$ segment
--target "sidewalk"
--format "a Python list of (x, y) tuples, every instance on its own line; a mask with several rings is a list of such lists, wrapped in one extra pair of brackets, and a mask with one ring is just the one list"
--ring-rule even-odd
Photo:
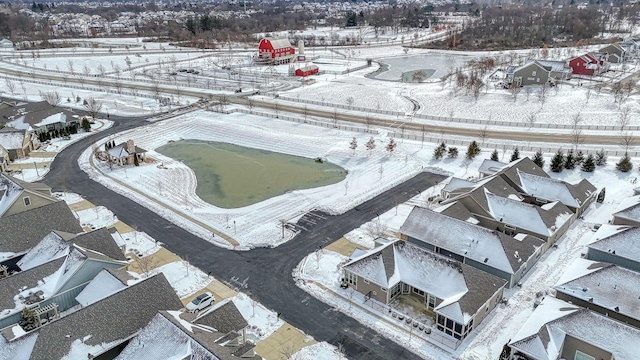
[(256, 353), (267, 360), (275, 360), (288, 359), (302, 348), (318, 343), (314, 339), (286, 322), (282, 326), (268, 337), (258, 343), (255, 348)]

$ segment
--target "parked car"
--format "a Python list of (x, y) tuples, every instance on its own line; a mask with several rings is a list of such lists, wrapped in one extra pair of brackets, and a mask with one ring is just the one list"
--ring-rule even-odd
[(186, 69), (179, 69), (178, 72), (188, 72), (188, 70)]
[(186, 305), (186, 310), (190, 312), (197, 312), (209, 306), (215, 301), (215, 297), (211, 293), (207, 292), (198, 296)]
[(176, 76), (177, 74), (177, 72), (171, 72), (170, 75), (172, 76)]

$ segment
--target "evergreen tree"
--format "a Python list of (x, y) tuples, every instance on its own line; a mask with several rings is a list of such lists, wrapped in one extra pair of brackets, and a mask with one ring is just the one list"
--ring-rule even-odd
[(451, 158), (457, 158), (458, 156), (458, 148), (456, 147), (449, 147), (448, 150), (448, 157)]
[(468, 159), (474, 159), (480, 152), (481, 151), (476, 141), (475, 140), (470, 143), (467, 150), (466, 157)]
[(85, 132), (89, 132), (91, 126), (89, 120), (85, 118), (85, 119), (82, 120), (82, 124), (81, 125), (83, 129)]
[(491, 155), (490, 160), (495, 161), (499, 161), (499, 154), (497, 150), (498, 149), (494, 149), (494, 150)]
[(520, 156), (518, 148), (516, 147), (513, 152), (510, 159), (510, 162), (516, 161), (516, 160), (520, 159)]
[(576, 155), (576, 164), (582, 164), (585, 159), (585, 156), (582, 150), (578, 150), (577, 154)]
[(582, 163), (581, 170), (585, 172), (593, 172), (595, 169), (596, 165), (595, 161), (595, 157), (591, 154), (590, 153)]
[(35, 314), (34, 314), (33, 310), (26, 307), (25, 307), (22, 312), (22, 318), (19, 322), (19, 324), (25, 331), (29, 331), (34, 329), (37, 327)]
[(595, 161), (597, 166), (601, 166), (606, 165), (607, 161), (607, 156), (604, 150), (604, 149), (601, 148), (596, 154)]
[(628, 172), (632, 170), (633, 166), (633, 165), (629, 156), (625, 151), (625, 154), (616, 165), (616, 169), (622, 172)]
[(434, 149), (433, 158), (437, 160), (441, 160), (444, 155), (446, 150), (446, 145), (444, 142)]
[(567, 153), (565, 157), (564, 166), (567, 169), (574, 169), (576, 165), (577, 159), (576, 161), (576, 157), (573, 152), (573, 149), (570, 149)]
[(350, 145), (349, 148), (353, 150), (353, 154), (355, 155), (355, 153), (357, 146), (357, 141), (355, 137), (353, 137), (351, 143), (350, 141)]
[(550, 167), (552, 172), (561, 172), (564, 168), (564, 155), (562, 151), (563, 150), (558, 150), (556, 154), (554, 156), (551, 161)]
[(533, 159), (532, 161), (541, 168), (543, 168), (545, 163), (541, 150), (538, 150), (535, 154)]

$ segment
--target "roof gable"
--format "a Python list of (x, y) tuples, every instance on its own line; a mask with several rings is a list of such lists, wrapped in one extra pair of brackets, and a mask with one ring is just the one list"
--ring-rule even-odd
[(594, 235), (589, 247), (598, 250), (602, 252), (609, 253), (618, 257), (628, 259), (640, 263), (640, 228), (635, 227), (617, 226), (603, 225)]

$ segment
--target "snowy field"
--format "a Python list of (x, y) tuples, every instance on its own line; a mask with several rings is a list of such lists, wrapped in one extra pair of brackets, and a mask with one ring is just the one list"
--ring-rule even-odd
[(149, 277), (159, 273), (163, 273), (179, 298), (183, 299), (193, 294), (207, 286), (211, 282), (212, 278), (197, 268), (186, 261), (182, 260), (166, 264), (148, 271), (150, 272), (145, 276)]
[[(111, 171), (106, 164), (95, 162), (99, 173), (88, 165), (90, 151), (86, 151), (81, 160), (82, 167), (96, 180), (139, 201), (204, 238), (210, 239), (210, 232), (189, 223), (149, 199), (155, 199), (232, 237), (240, 243), (240, 248), (246, 249), (258, 246), (273, 246), (289, 239), (290, 233), (283, 240), (281, 236), (280, 219), (292, 219), (314, 208), (321, 209), (333, 213), (341, 213), (361, 202), (414, 175), (423, 168), (420, 162), (401, 148), (389, 157), (384, 148), (388, 140), (383, 136), (376, 136), (376, 148), (370, 156), (363, 145), (371, 136), (240, 114), (222, 115), (201, 111), (189, 115), (153, 124), (118, 136), (115, 143), (133, 138), (136, 145), (149, 150), (147, 157), (153, 158), (155, 162), (137, 167), (114, 167)], [(345, 180), (336, 184), (312, 189), (298, 190), (246, 207), (234, 209), (222, 209), (207, 203), (195, 195), (197, 183), (193, 171), (180, 162), (166, 157), (152, 150), (169, 142), (182, 139), (193, 139), (226, 142), (248, 147), (313, 158), (321, 157), (350, 171)], [(349, 148), (349, 143), (354, 135), (360, 145), (355, 154)], [(145, 194), (141, 197), (119, 183), (124, 183)], [(227, 226), (227, 217), (236, 224), (236, 233)]]
[[(398, 331), (398, 327), (390, 324), (405, 325), (381, 313), (383, 320), (362, 310), (356, 305), (363, 303), (362, 296), (340, 288), (341, 267), (349, 258), (328, 250), (309, 254), (294, 271), (293, 275), (298, 281), (299, 286), (320, 299), (332, 305), (401, 344), (409, 347), (425, 359), (440, 360), (456, 359), (473, 360), (497, 359), (503, 347), (525, 322), (533, 310), (533, 304), (539, 292), (550, 293), (567, 268), (586, 251), (586, 247), (594, 233), (593, 224), (606, 224), (621, 201), (632, 195), (637, 179), (637, 172), (624, 174), (615, 170), (615, 159), (609, 158), (608, 165), (597, 168), (594, 173), (586, 173), (579, 170), (565, 170), (560, 173), (549, 172), (551, 176), (570, 182), (576, 182), (585, 177), (599, 189), (606, 187), (607, 196), (603, 204), (593, 204), (584, 215), (584, 220), (578, 219), (558, 242), (558, 248), (551, 248), (525, 277), (522, 288), (505, 289), (505, 297), (509, 299), (508, 305), (500, 304), (462, 344), (457, 351), (447, 351), (415, 335), (410, 335), (408, 326), (404, 331)], [(407, 216), (413, 204), (431, 208), (427, 198), (439, 192), (439, 186), (411, 199), (408, 203), (392, 209), (379, 217), (388, 237), (392, 238)], [(346, 234), (346, 238), (366, 248), (373, 248), (373, 239), (367, 227), (379, 220), (373, 218), (372, 221)], [(449, 162), (440, 162), (441, 169), (454, 176), (464, 178), (474, 174), (461, 165), (462, 159)], [(484, 158), (489, 158), (489, 153), (483, 152), (468, 169), (476, 169)], [(546, 165), (550, 164), (550, 158), (546, 157)], [(361, 305), (370, 310), (369, 306)]]

